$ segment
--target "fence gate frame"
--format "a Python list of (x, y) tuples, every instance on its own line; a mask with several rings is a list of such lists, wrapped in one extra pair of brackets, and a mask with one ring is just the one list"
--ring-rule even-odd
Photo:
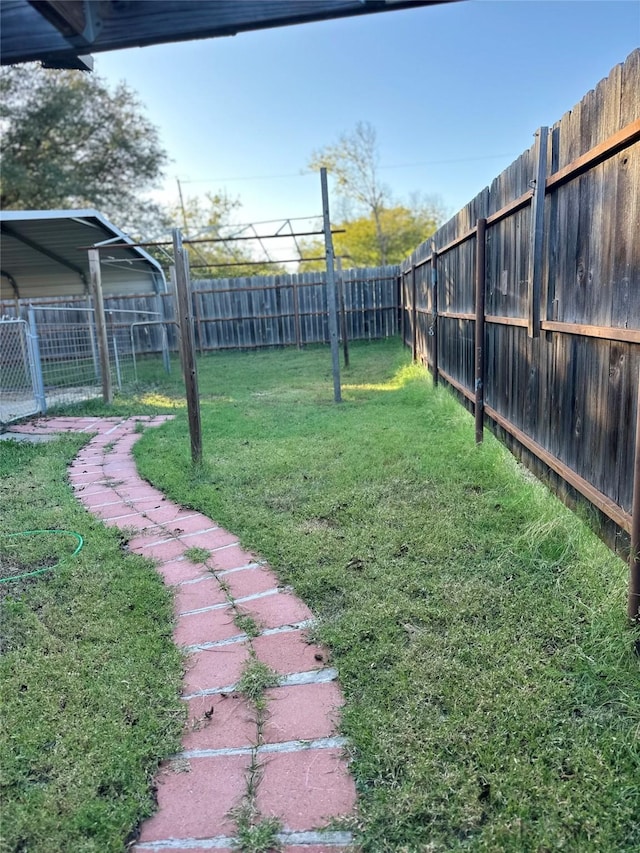
[[(46, 403), (39, 356), (37, 335), (34, 335), (30, 322), (20, 318), (0, 317), (0, 329), (4, 345), (8, 347), (6, 335), (7, 330), (12, 327), (16, 330), (16, 339), (14, 349), (21, 357), (21, 366), (25, 380), (28, 378), (18, 390), (24, 393), (24, 404), (33, 399), (33, 406), (24, 411), (12, 413), (9, 409), (6, 419), (2, 410), (9, 407), (3, 406), (0, 410), (0, 425), (4, 425), (17, 420), (46, 412)], [(2, 370), (4, 375), (8, 369), (3, 363)]]

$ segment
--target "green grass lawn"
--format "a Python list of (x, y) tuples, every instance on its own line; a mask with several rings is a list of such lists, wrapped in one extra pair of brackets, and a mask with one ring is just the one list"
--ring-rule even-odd
[[(0, 794), (1, 798), (0, 851), (12, 853), (121, 853), (140, 820), (154, 810), (152, 777), (160, 759), (178, 748), (183, 715), (179, 700), (182, 660), (171, 640), (171, 598), (151, 564), (123, 550), (123, 541), (115, 530), (105, 528), (76, 502), (66, 480), (66, 466), (88, 437), (65, 437), (48, 444), (0, 442), (0, 578), (61, 564), (34, 577), (0, 584), (0, 703)], [(52, 534), (9, 537), (7, 533), (53, 528), (77, 532), (85, 541), (77, 557), (71, 557), (78, 543), (74, 537)]]
[[(343, 374), (345, 403), (333, 405), (329, 351), (323, 348), (215, 355), (199, 360), (205, 462), (198, 470), (191, 467), (187, 424), (178, 371), (133, 398), (119, 398), (111, 410), (94, 400), (74, 410), (101, 414), (173, 411), (176, 420), (145, 432), (135, 449), (140, 472), (173, 499), (209, 514), (269, 560), (284, 582), (292, 584), (319, 617), (317, 637), (329, 645), (347, 700), (341, 726), (350, 739), (361, 811), (355, 828), (365, 853), (435, 853), (439, 851), (634, 851), (640, 848), (640, 673), (632, 642), (639, 636), (625, 622), (626, 568), (578, 519), (534, 481), (490, 435), (476, 448), (473, 420), (445, 389), (436, 389), (397, 341), (352, 345), (352, 368)], [(175, 732), (176, 655), (169, 644), (170, 618), (165, 594), (144, 562), (121, 553), (118, 538), (75, 505), (63, 480), (65, 464), (82, 440), (66, 439), (56, 445), (9, 449), (2, 470), (19, 509), (4, 530), (50, 525), (79, 531), (88, 542), (78, 558), (23, 591), (9, 607), (14, 643), (5, 653), (8, 761), (2, 775), (11, 797), (7, 834), (10, 851), (119, 850), (127, 830), (151, 806), (146, 786), (149, 770)], [(84, 788), (76, 792), (85, 745), (102, 747)], [(164, 682), (166, 714), (151, 701)], [(52, 833), (49, 848), (33, 841)]]
[(141, 473), (176, 501), (200, 509), (239, 535), (244, 545), (261, 553), (310, 605), (321, 621), (316, 635), (330, 646), (347, 700), (341, 728), (351, 741), (361, 812), (357, 827), (364, 851), (631, 851), (640, 849), (639, 662), (633, 653), (634, 634), (625, 623), (626, 567), (579, 520), (527, 474), (490, 435), (476, 448), (473, 420), (445, 389), (437, 389), (397, 342), (352, 346), (352, 368), (343, 374), (345, 403), (333, 405), (329, 354), (326, 349), (217, 355), (199, 361), (205, 462), (197, 471), (190, 466), (186, 413), (178, 407), (176, 421), (146, 432), (135, 451)]

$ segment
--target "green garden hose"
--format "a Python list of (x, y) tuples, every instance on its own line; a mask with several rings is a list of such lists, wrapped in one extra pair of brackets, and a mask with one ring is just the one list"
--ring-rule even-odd
[(47, 566), (34, 571), (5, 578), (0, 578), (0, 583), (5, 583), (35, 576), (56, 568), (63, 564), (69, 557), (75, 557), (83, 547), (84, 541), (81, 535), (76, 532), (63, 530), (34, 530), (5, 534), (0, 534), (0, 538), (18, 537), (23, 536), (43, 534), (61, 534), (75, 537), (78, 543), (73, 553), (51, 566)]

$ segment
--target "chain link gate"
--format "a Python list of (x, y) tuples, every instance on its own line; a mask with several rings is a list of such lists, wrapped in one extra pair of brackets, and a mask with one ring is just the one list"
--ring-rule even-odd
[(0, 323), (0, 426), (36, 414), (45, 410), (44, 391), (39, 370), (39, 358), (35, 349), (37, 342), (32, 338), (27, 322), (21, 319), (1, 318)]

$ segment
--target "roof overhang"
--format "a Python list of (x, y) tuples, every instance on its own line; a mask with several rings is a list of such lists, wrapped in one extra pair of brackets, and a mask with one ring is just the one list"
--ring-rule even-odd
[(228, 36), (246, 31), (453, 2), (459, 0), (182, 0), (178, 3), (173, 0), (3, 0), (0, 4), (0, 58), (3, 65), (40, 60), (46, 67), (92, 69), (92, 58), (87, 54), (172, 42)]
[[(95, 209), (76, 210), (28, 211), (0, 211), (1, 268), (0, 273), (0, 297), (29, 299), (56, 296), (70, 297), (89, 293), (90, 275), (87, 246), (107, 244), (111, 241), (131, 244), (132, 240)], [(115, 248), (111, 250), (101, 250), (102, 284), (105, 295), (166, 292), (166, 283), (160, 264), (141, 248), (132, 245), (131, 248)]]

